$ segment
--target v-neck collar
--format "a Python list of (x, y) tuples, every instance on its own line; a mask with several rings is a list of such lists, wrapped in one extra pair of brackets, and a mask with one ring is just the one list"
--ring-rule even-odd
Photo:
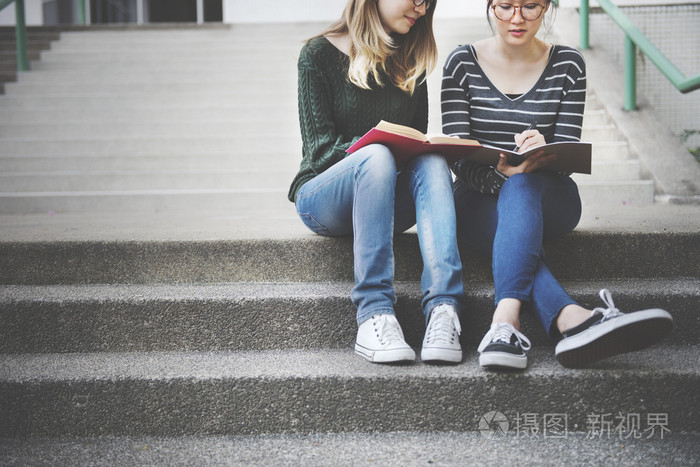
[(474, 59), (475, 66), (477, 67), (484, 79), (488, 84), (490, 88), (496, 92), (504, 98), (506, 102), (512, 103), (517, 102), (534, 92), (540, 85), (540, 84), (548, 74), (549, 71), (553, 64), (553, 59), (557, 45), (551, 45), (549, 52), (549, 56), (545, 67), (538, 79), (531, 88), (514, 99), (510, 97), (497, 88), (485, 72), (481, 66), (475, 49), (472, 43), (469, 47)]

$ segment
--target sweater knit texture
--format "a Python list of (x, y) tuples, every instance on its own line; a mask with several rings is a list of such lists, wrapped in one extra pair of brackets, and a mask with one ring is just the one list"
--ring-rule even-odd
[(423, 81), (411, 96), (394, 85), (382, 74), (383, 88), (372, 81), (372, 89), (366, 90), (351, 83), (348, 77), (349, 57), (340, 51), (324, 37), (316, 37), (307, 42), (302, 49), (298, 61), (298, 96), (299, 118), (302, 140), (302, 157), (300, 168), (291, 185), (288, 195), (290, 201), (295, 201), (297, 192), (302, 185), (347, 156), (346, 150), (381, 120), (409, 126), (423, 132), (427, 132), (428, 110), (427, 85)]
[[(524, 131), (531, 124), (535, 124), (547, 143), (566, 141), (579, 141), (581, 136), (586, 90), (586, 76), (584, 59), (578, 51), (569, 47), (555, 45), (551, 47), (548, 63), (536, 84), (527, 92), (519, 96), (506, 96), (495, 87), (480, 66), (473, 45), (464, 45), (454, 50), (448, 58), (444, 66), (441, 98), (442, 104), (442, 125), (444, 133), (470, 139), (477, 139), (480, 143), (511, 150), (515, 149), (514, 135)], [(506, 179), (494, 168), (462, 160), (451, 165), (455, 175), (469, 187), (486, 194), (497, 194)]]

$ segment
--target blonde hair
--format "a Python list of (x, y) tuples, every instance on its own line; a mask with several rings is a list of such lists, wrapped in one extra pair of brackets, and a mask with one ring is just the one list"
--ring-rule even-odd
[(353, 84), (364, 89), (370, 89), (370, 75), (378, 85), (383, 86), (380, 70), (384, 72), (393, 84), (409, 94), (413, 94), (416, 88), (435, 67), (437, 62), (437, 48), (434, 37), (432, 23), (436, 0), (432, 0), (426, 14), (420, 18), (407, 34), (394, 36), (387, 34), (382, 25), (377, 8), (377, 0), (349, 0), (342, 17), (319, 35), (348, 35), (351, 43), (348, 77)]

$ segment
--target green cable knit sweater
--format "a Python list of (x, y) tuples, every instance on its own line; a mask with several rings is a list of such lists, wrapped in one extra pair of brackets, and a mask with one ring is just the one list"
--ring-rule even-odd
[(364, 90), (351, 83), (348, 78), (349, 57), (341, 52), (324, 37), (318, 37), (307, 42), (301, 51), (298, 63), (298, 94), (299, 116), (303, 147), (300, 169), (291, 185), (288, 196), (290, 201), (295, 201), (297, 191), (303, 184), (344, 158), (349, 147), (381, 120), (409, 126), (423, 132), (427, 132), (428, 110), (427, 87), (425, 81), (418, 87), (412, 96), (392, 85), (383, 77), (384, 87), (374, 85), (372, 90)]

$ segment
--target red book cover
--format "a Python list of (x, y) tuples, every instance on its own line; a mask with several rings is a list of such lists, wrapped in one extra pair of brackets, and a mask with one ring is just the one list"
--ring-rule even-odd
[(387, 146), (392, 152), (400, 165), (419, 155), (430, 153), (436, 153), (442, 155), (450, 163), (463, 158), (486, 165), (497, 166), (501, 152), (507, 154), (510, 165), (517, 165), (530, 155), (544, 149), (548, 154), (556, 154), (557, 158), (548, 164), (547, 169), (551, 170), (591, 174), (592, 143), (576, 142), (557, 142), (551, 143), (531, 149), (523, 153), (519, 153), (489, 146), (481, 145), (478, 141), (441, 136), (434, 137), (429, 139), (422, 133), (412, 128), (382, 121), (373, 128), (348, 149), (347, 153), (352, 153), (368, 145), (378, 143)]

